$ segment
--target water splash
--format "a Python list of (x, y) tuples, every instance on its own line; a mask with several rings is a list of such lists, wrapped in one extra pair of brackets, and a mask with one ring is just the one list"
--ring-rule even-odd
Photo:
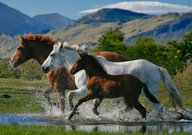
[(41, 103), (41, 107), (43, 107), (45, 111), (46, 114), (49, 115), (59, 116), (63, 114), (57, 106), (51, 106), (46, 103), (47, 102), (42, 101)]
[[(147, 117), (143, 120), (141, 117), (140, 113), (135, 109), (133, 109), (129, 111), (125, 111), (125, 105), (122, 103), (117, 104), (106, 102), (102, 102), (102, 103), (98, 109), (99, 114), (100, 113), (99, 117), (94, 114), (92, 110), (94, 105), (93, 106), (93, 101), (89, 101), (80, 105), (78, 108), (79, 115), (75, 115), (72, 119), (72, 120), (81, 121), (87, 121), (87, 120), (91, 121), (95, 121), (100, 122), (98, 121), (118, 122), (141, 122), (148, 121), (146, 122), (155, 121), (161, 121), (159, 122), (166, 121), (171, 121), (175, 122), (182, 121), (191, 121), (192, 119), (192, 111), (188, 110), (178, 110), (168, 109), (164, 109), (163, 113), (158, 112), (154, 109), (152, 110), (148, 110)], [(64, 113), (60, 111), (60, 109), (56, 106), (52, 106), (52, 107), (47, 104), (47, 101), (41, 101), (40, 103), (42, 108), (44, 108), (45, 112), (46, 115), (53, 116), (61, 116), (61, 118), (67, 119), (71, 112), (68, 105), (68, 101), (66, 101), (65, 111)], [(39, 98), (43, 98), (44, 97), (39, 97), (37, 96), (41, 96), (39, 94), (35, 95)]]
[[(192, 120), (192, 113), (191, 113), (188, 111), (177, 111), (170, 109), (166, 110), (162, 113), (157, 112), (155, 109), (152, 110), (147, 113), (147, 116), (145, 120), (142, 119), (140, 113), (135, 109), (129, 110), (131, 111), (126, 111), (122, 108), (124, 108), (124, 105), (113, 106), (108, 104), (104, 104), (99, 107), (98, 110), (98, 111), (100, 114), (101, 115), (97, 116), (92, 112), (93, 104), (92, 102), (87, 102), (81, 105), (80, 105), (78, 109), (79, 115), (75, 115), (72, 119), (74, 120), (83, 121), (89, 120), (90, 121), (106, 121), (111, 122), (131, 122), (158, 121), (175, 121)], [(70, 114), (72, 112), (67, 108), (64, 114), (62, 114), (58, 108), (56, 106), (52, 107), (48, 106), (46, 103), (42, 103), (43, 108), (44, 106), (45, 112), (46, 114), (55, 115), (64, 115), (66, 119)]]

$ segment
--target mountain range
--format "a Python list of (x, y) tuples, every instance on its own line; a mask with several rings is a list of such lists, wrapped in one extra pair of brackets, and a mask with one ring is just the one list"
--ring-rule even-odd
[(31, 32), (34, 33), (44, 34), (53, 29), (57, 28), (61, 28), (65, 26), (70, 24), (73, 20), (72, 20), (61, 15), (54, 13), (56, 14), (37, 15), (38, 16), (30, 17), (28, 16), (16, 9), (10, 7), (0, 2), (0, 20), (1, 18), (0, 25), (0, 33), (2, 33), (10, 35), (22, 34)]
[[(105, 33), (108, 29), (113, 28), (119, 28), (124, 33), (125, 39), (125, 43), (129, 45), (134, 44), (138, 37), (150, 37), (154, 38), (157, 43), (164, 44), (169, 40), (174, 39), (180, 39), (187, 33), (192, 29), (192, 12), (186, 13), (167, 13), (162, 15), (158, 15), (154, 16), (145, 14), (135, 13), (130, 11), (126, 11), (118, 9), (103, 9), (95, 13), (87, 15), (81, 18), (71, 25), (65, 28), (57, 30), (53, 30), (47, 33), (51, 36), (68, 41), (73, 43), (94, 42), (96, 43), (103, 33)], [(114, 16), (112, 17), (106, 17), (109, 16)]]
[(111, 28), (119, 28), (124, 33), (125, 41), (126, 45), (132, 45), (136, 40), (139, 37), (145, 36), (154, 38), (157, 43), (164, 44), (168, 41), (166, 40), (176, 39), (178, 40), (182, 38), (184, 34), (188, 33), (192, 28), (192, 12), (186, 13), (168, 13), (161, 15), (151, 15), (133, 12), (131, 11), (119, 9), (102, 9), (94, 13), (88, 14), (77, 20), (73, 20), (71, 19), (55, 13), (43, 15), (39, 15), (32, 17), (27, 16), (16, 9), (11, 8), (4, 4), (0, 3), (0, 19), (2, 20), (0, 23), (0, 33), (5, 33), (2, 35), (0, 35), (0, 58), (11, 57), (19, 41), (19, 37), (17, 34), (22, 34), (31, 32), (35, 34), (36, 33), (49, 35), (56, 39), (61, 39), (62, 41), (66, 41), (70, 43), (85, 43), (85, 42), (97, 44), (98, 40), (105, 32)]
[(34, 16), (33, 19), (39, 22), (47, 25), (53, 27), (51, 28), (57, 29), (65, 27), (69, 25), (73, 22), (75, 21), (67, 17), (61, 15), (57, 13), (50, 13), (52, 14), (48, 14), (38, 15)]

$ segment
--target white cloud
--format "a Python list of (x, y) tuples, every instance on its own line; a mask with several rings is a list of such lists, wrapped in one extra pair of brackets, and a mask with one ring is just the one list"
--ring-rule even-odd
[(92, 13), (104, 8), (118, 8), (122, 9), (129, 10), (136, 12), (151, 14), (160, 14), (170, 12), (188, 12), (192, 11), (192, 7), (179, 5), (175, 4), (164, 3), (156, 1), (152, 2), (153, 1), (140, 1), (136, 2), (123, 2), (112, 4), (107, 5), (99, 8), (96, 8), (82, 11), (79, 13)]

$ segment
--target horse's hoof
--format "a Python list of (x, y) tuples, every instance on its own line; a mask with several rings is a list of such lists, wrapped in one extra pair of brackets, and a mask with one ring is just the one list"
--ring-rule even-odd
[(97, 111), (97, 109), (93, 109), (93, 113), (97, 115), (98, 117), (99, 113)]
[(80, 114), (77, 110), (77, 112), (75, 112), (75, 115), (79, 115)]
[(74, 106), (70, 106), (70, 107), (71, 112), (74, 108)]
[(68, 120), (72, 120), (70, 119), (74, 116), (70, 116), (69, 115)]
[(97, 115), (96, 118), (100, 120), (102, 117), (99, 115)]
[(142, 122), (147, 122), (147, 119), (146, 118), (142, 118)]
[(75, 112), (72, 112), (68, 118), (68, 120), (72, 120), (71, 119), (75, 114)]

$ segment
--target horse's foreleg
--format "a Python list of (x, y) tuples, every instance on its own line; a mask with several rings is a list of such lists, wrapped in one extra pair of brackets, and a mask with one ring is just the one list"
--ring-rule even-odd
[(50, 96), (51, 95), (49, 94), (54, 92), (54, 88), (52, 86), (48, 88), (44, 91), (44, 96), (47, 100), (50, 105), (51, 106), (56, 105), (56, 102), (53, 101)]
[(94, 114), (99, 115), (98, 111), (97, 110), (98, 106), (99, 106), (103, 99), (101, 98), (96, 98), (94, 101), (94, 105), (93, 112)]
[(87, 91), (87, 90), (86, 86), (82, 86), (82, 87), (77, 89), (73, 91), (68, 92), (67, 96), (68, 98), (70, 108), (72, 111), (74, 107), (73, 102), (73, 96), (80, 96), (84, 95)]
[(58, 101), (59, 107), (62, 113), (63, 111), (64, 113), (65, 107), (65, 92), (63, 91), (61, 92), (59, 92), (58, 95)]
[(88, 91), (86, 95), (81, 98), (74, 107), (69, 117), (68, 116), (69, 121), (76, 113), (78, 106), (87, 101), (95, 98), (95, 97), (92, 93), (91, 91)]

